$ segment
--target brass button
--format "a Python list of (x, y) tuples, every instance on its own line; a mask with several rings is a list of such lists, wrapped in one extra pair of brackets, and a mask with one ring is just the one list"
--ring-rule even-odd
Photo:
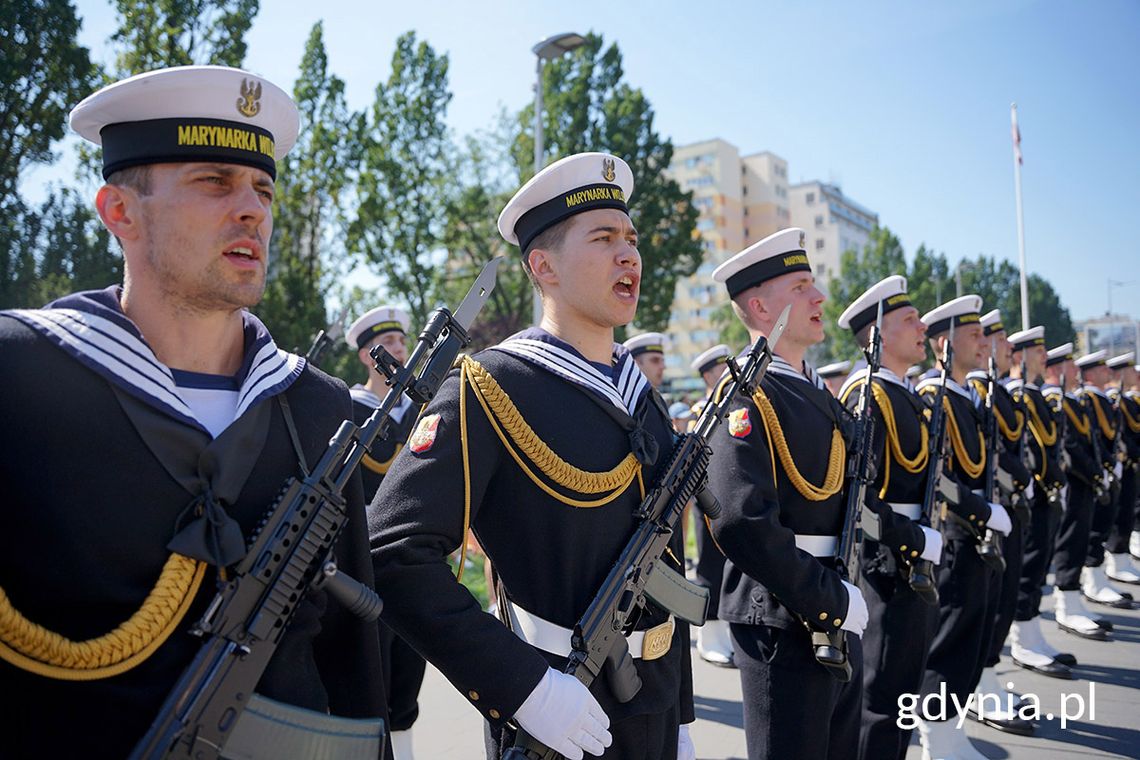
[(498, 710), (491, 708), (488, 713), (491, 718), (496, 720), (500, 718), (500, 714)]
[(972, 520), (976, 519), (976, 515), (974, 514), (970, 514), (969, 517), (970, 520)]
[(473, 690), (468, 692), (469, 698), (473, 701), (478, 701), (479, 695), (477, 691)]
[(907, 550), (907, 546), (905, 544), (900, 546), (900, 551), (906, 552), (905, 551)]
[(828, 613), (824, 612), (820, 612), (822, 613), (819, 613), (819, 618), (821, 621), (825, 621), (828, 617)]
[(836, 627), (841, 626), (842, 622), (842, 618), (834, 618), (833, 623)]
[(915, 550), (912, 550), (910, 553), (911, 557), (917, 557), (919, 553)]

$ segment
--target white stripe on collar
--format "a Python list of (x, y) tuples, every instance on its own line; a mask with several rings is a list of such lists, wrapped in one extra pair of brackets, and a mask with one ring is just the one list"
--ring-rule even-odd
[(618, 344), (614, 344), (614, 354), (617, 364), (614, 371), (615, 377), (612, 381), (577, 352), (553, 336), (551, 341), (531, 338), (513, 337), (490, 349), (502, 351), (544, 368), (557, 375), (592, 391), (632, 417), (642, 396), (649, 390), (649, 382), (628, 352)]
[[(350, 388), (350, 395), (354, 401), (374, 409), (379, 408), (383, 399), (378, 396), (364, 386), (358, 384)], [(390, 412), (390, 418), (398, 424), (412, 404), (411, 398), (402, 393), (399, 399)]]
[[(971, 393), (964, 388), (951, 378), (947, 377), (947, 389), (956, 393), (971, 401), (973, 403), (975, 400)], [(941, 378), (940, 373), (923, 379), (917, 385), (915, 390), (918, 391), (930, 386), (937, 386), (941, 385)]]
[[(897, 385), (912, 393), (916, 392), (914, 386), (908, 379), (901, 378), (889, 368), (881, 367), (879, 371), (875, 372), (873, 376), (877, 379)], [(837, 395), (837, 398), (843, 398), (853, 384), (860, 381), (866, 377), (866, 365), (859, 370), (852, 373), (845, 382)]]
[[(170, 370), (157, 359), (144, 340), (103, 316), (72, 308), (51, 308), (38, 310), (15, 310), (7, 312), (39, 332), (104, 378), (152, 406), (182, 421), (208, 431), (181, 396)], [(258, 351), (239, 389), (235, 419), (260, 400), (284, 390), (300, 375), (306, 363), (305, 358), (280, 350), (269, 337)]]
[(773, 354), (772, 360), (767, 370), (769, 372), (806, 382), (821, 390), (827, 390), (822, 380), (811, 366), (804, 362), (802, 371), (796, 369), (779, 354)]

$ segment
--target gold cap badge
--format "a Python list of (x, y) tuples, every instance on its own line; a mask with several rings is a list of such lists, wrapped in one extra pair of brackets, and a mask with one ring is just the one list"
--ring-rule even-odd
[(806, 236), (804, 232), (801, 232), (799, 238), (799, 247), (806, 250)]
[(611, 158), (603, 158), (603, 167), (602, 176), (605, 181), (612, 182), (616, 179), (615, 164), (614, 160)]
[(262, 87), (261, 83), (255, 80), (251, 83), (247, 80), (243, 78), (240, 90), (241, 97), (236, 101), (237, 110), (244, 116), (251, 118), (257, 115), (260, 111), (260, 99), (262, 95)]

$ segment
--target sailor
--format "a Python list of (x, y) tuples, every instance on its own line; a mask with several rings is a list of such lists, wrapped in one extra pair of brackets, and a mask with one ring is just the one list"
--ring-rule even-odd
[[(939, 620), (928, 657), (922, 688), (924, 694), (938, 693), (943, 688), (963, 705), (978, 684), (995, 618), (995, 606), (989, 602), (989, 589), (997, 577), (978, 553), (987, 529), (1007, 535), (1012, 525), (1004, 506), (985, 497), (983, 489), (987, 461), (981, 413), (975, 406), (975, 398), (965, 386), (967, 374), (981, 366), (988, 355), (989, 342), (980, 323), (981, 297), (967, 294), (939, 306), (921, 317), (937, 364), (920, 382), (916, 389), (928, 404), (934, 405), (941, 382), (941, 359), (945, 342), (951, 341), (953, 352), (943, 403), (946, 410), (947, 471), (955, 476), (954, 483), (941, 492), (949, 506), (941, 527), (946, 547), (936, 574), (940, 600)], [(930, 757), (981, 758), (956, 720), (938, 720), (938, 716), (926, 715), (919, 726), (922, 745)]]
[(823, 381), (829, 392), (838, 397), (838, 393), (848, 378), (852, 365), (848, 359), (836, 362), (827, 364), (816, 369), (816, 373)]
[[(603, 671), (590, 688), (565, 673), (573, 630), (635, 528), (635, 510), (667, 460), (674, 436), (666, 406), (625, 347), (614, 342), (614, 329), (634, 320), (642, 275), (637, 233), (627, 210), (634, 177), (624, 160), (602, 152), (568, 156), (541, 171), (514, 195), (499, 217), (499, 233), (522, 251), (525, 269), (542, 296), (542, 323), (461, 361), (424, 410), (408, 442), (391, 467), (369, 509), (374, 565), (385, 600), (385, 620), (443, 673), (487, 722), (487, 756), (495, 759), (514, 742), (515, 726), (569, 759), (587, 754), (613, 758), (696, 757), (686, 726), (694, 720), (688, 626), (651, 601), (626, 639), (642, 686), (628, 702), (615, 695), (616, 675)], [(449, 570), (448, 555), (463, 548), (470, 529), (495, 567), (498, 620), (486, 613)], [(663, 563), (682, 574), (683, 544), (678, 530)]]
[(1107, 365), (1107, 352), (1102, 350), (1078, 358), (1075, 362), (1083, 382), (1079, 395), (1091, 418), (1095, 456), (1101, 462), (1103, 487), (1095, 501), (1089, 536), (1088, 549), (1081, 575), (1082, 593), (1087, 600), (1110, 607), (1128, 609), (1132, 606), (1131, 594), (1123, 593), (1112, 585), (1105, 573), (1105, 552), (1104, 545), (1115, 521), (1120, 482), (1123, 475), (1123, 463), (1116, 453), (1121, 438), (1112, 401), (1106, 392), (1111, 373)]
[[(749, 758), (847, 757), (858, 740), (862, 672), (860, 639), (868, 618), (862, 593), (840, 573), (836, 556), (843, 519), (848, 416), (803, 359), (807, 348), (823, 340), (822, 294), (815, 285), (800, 228), (778, 231), (735, 255), (714, 271), (714, 280), (725, 284), (735, 312), (754, 340), (772, 335), (782, 312), (788, 317), (767, 373), (751, 397), (739, 396), (731, 402), (726, 422), (713, 435), (709, 482), (724, 511), (710, 526), (726, 560), (718, 615), (729, 623), (743, 690), (744, 725)], [(839, 633), (847, 641), (850, 681), (843, 683), (816, 660), (809, 625), (820, 632)]]
[(839, 328), (851, 330), (858, 344), (866, 347), (881, 304), (881, 369), (872, 377), (870, 390), (866, 391), (866, 369), (851, 374), (837, 396), (852, 412), (858, 408), (861, 394), (870, 391), (876, 475), (866, 495), (868, 502), (880, 501), (911, 524), (894, 542), (884, 542), (878, 517), (867, 512), (862, 523), (864, 535), (858, 583), (868, 604), (869, 622), (864, 637), (864, 666), (862, 720), (857, 757), (867, 760), (905, 759), (911, 731), (899, 728), (899, 701), (902, 694), (916, 694), (920, 689), (928, 650), (938, 619), (937, 598), (921, 596), (910, 584), (911, 571), (923, 560), (938, 565), (941, 559), (942, 535), (931, 527), (923, 509), (929, 468), (929, 434), (924, 404), (904, 375), (908, 366), (925, 358), (925, 327), (910, 300), (905, 276), (892, 275), (872, 286), (847, 307), (838, 320)]
[[(990, 584), (990, 604), (994, 605), (995, 619), (992, 633), (984, 648), (984, 667), (976, 690), (983, 695), (995, 695), (997, 699), (977, 700), (970, 717), (999, 730), (1024, 735), (1033, 734), (1033, 723), (1022, 718), (1011, 707), (1010, 693), (1000, 685), (995, 671), (1015, 614), (1023, 554), (1023, 532), (1029, 520), (1029, 503), (1034, 495), (1033, 477), (1024, 460), (1027, 455), (1025, 440), (1028, 433), (1026, 414), (1020, 401), (1015, 399), (1007, 387), (1011, 365), (1011, 346), (998, 309), (982, 315), (980, 320), (986, 340), (987, 368), (967, 373), (968, 386), (976, 395), (978, 407), (984, 411), (989, 406), (996, 419), (988, 422), (997, 438), (993, 443), (997, 454), (996, 493), (986, 496), (1003, 504), (1011, 517), (1012, 528), (1009, 534), (1000, 540), (1004, 568)], [(988, 358), (992, 351), (995, 375), (993, 403), (988, 405)]]
[[(724, 557), (712, 538), (708, 520), (698, 513), (696, 517), (696, 544), (697, 548), (696, 581), (709, 588), (711, 592), (708, 613), (705, 624), (697, 629), (697, 652), (702, 659), (714, 665), (728, 667), (734, 667), (732, 644), (728, 622), (719, 619), (718, 614), (720, 590), (723, 576)], [(717, 344), (698, 355), (690, 364), (691, 369), (700, 375), (705, 384), (706, 393), (711, 394), (724, 371), (725, 363), (732, 350), (725, 344)], [(698, 417), (708, 399), (707, 395), (693, 404), (693, 413)]]
[(1063, 500), (1063, 507), (1054, 546), (1054, 591), (1055, 619), (1061, 630), (1086, 639), (1105, 641), (1111, 625), (1108, 621), (1093, 615), (1084, 605), (1080, 585), (1081, 573), (1087, 552), (1093, 505), (1097, 493), (1103, 486), (1103, 470), (1096, 456), (1092, 436), (1091, 419), (1077, 392), (1080, 386), (1071, 343), (1066, 343), (1047, 351), (1047, 356), (1043, 394), (1055, 412), (1064, 442), (1068, 463), (1066, 474), (1068, 483)]
[(1115, 405), (1120, 441), (1117, 451), (1122, 464), (1117, 503), (1117, 514), (1105, 544), (1105, 567), (1107, 577), (1113, 581), (1133, 585), (1140, 584), (1140, 573), (1128, 552), (1129, 535), (1135, 520), (1138, 480), (1140, 476), (1140, 397), (1134, 351), (1107, 359), (1106, 363), (1113, 376), (1108, 393)]
[[(379, 345), (394, 359), (402, 364), (408, 359), (407, 333), (410, 328), (410, 317), (406, 311), (394, 305), (382, 305), (368, 311), (351, 324), (344, 339), (367, 371), (366, 383), (350, 387), (355, 421), (362, 425), (380, 404), (387, 391), (386, 378), (377, 368), (370, 352)], [(389, 711), (390, 742), (395, 760), (411, 760), (415, 757), (412, 742), (412, 727), (419, 715), (418, 697), (426, 669), (425, 660), (386, 624), (381, 623), (380, 641)], [(397, 453), (405, 444), (416, 419), (416, 410), (410, 397), (403, 394), (390, 412), (390, 426), (386, 437), (375, 441), (371, 449), (361, 460), (361, 474), (366, 499), (371, 500)]]
[(623, 345), (630, 353), (643, 373), (648, 379), (653, 388), (660, 389), (663, 382), (666, 365), (665, 358), (665, 353), (667, 346), (667, 337), (660, 332), (646, 332), (637, 335), (625, 341)]
[[(1010, 631), (1011, 656), (1014, 663), (1024, 668), (1054, 678), (1069, 679), (1073, 677), (1070, 666), (1077, 664), (1074, 655), (1057, 651), (1046, 641), (1040, 628), (1039, 611), (1046, 574), (1053, 556), (1053, 548), (1062, 509), (1063, 490), (1068, 482), (1063, 470), (1064, 443), (1054, 411), (1043, 395), (1038, 380), (1046, 375), (1046, 356), (1044, 327), (1038, 326), (1008, 336), (1012, 349), (1011, 378), (1006, 387), (1020, 404), (1028, 434), (1025, 440), (1034, 462), (1034, 492), (1030, 500), (1030, 517), (1024, 528), (1025, 542), (1014, 619)], [(991, 660), (1002, 644), (995, 635), (991, 643)]]
[[(321, 459), (335, 430), (352, 414), (347, 387), (277, 346), (266, 327), (248, 311), (261, 300), (267, 277), (276, 168), (299, 134), (298, 108), (283, 90), (248, 71), (218, 66), (186, 66), (148, 72), (112, 84), (87, 97), (71, 113), (71, 128), (102, 149), (104, 183), (95, 196), (95, 210), (124, 253), (123, 284), (66, 296), (41, 309), (0, 314), (0, 340), (5, 376), (0, 402), (6, 517), (0, 540), (0, 583), (5, 601), (0, 638), (0, 677), (10, 698), (0, 720), (4, 755), (14, 757), (127, 757), (204, 644), (192, 634), (228, 570), (238, 563), (285, 482)], [(377, 625), (360, 620), (322, 590), (303, 593), (274, 650), (266, 639), (250, 639), (252, 658), (270, 657), (253, 694), (225, 741), (225, 756), (248, 757), (256, 746), (286, 747), (281, 757), (311, 757), (318, 741), (329, 754), (378, 756), (386, 710), (381, 683)], [(338, 570), (371, 585), (363, 496), (358, 476), (351, 476), (344, 491), (347, 521), (334, 549)]]

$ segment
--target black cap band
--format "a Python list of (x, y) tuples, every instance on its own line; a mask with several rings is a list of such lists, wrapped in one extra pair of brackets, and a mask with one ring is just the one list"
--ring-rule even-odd
[(648, 344), (646, 345), (637, 347), (630, 349), (630, 355), (636, 357), (648, 352), (664, 353), (664, 346), (661, 344)]
[[(851, 316), (849, 327), (853, 334), (857, 334), (866, 326), (873, 323), (877, 319), (879, 302), (877, 301), (852, 317)], [(908, 293), (900, 293), (882, 300), (884, 315), (894, 310), (912, 305)]]
[(1001, 331), (1005, 330), (1003, 323), (999, 320), (989, 325), (984, 327), (984, 335), (988, 336)]
[(981, 320), (977, 311), (963, 314), (945, 318), (937, 321), (928, 326), (927, 331), (927, 337), (933, 337), (948, 331), (952, 321), (956, 327), (968, 324), (976, 324)]
[(217, 119), (173, 118), (109, 124), (100, 131), (104, 164), (102, 173), (105, 180), (114, 172), (135, 166), (160, 163), (205, 162), (237, 163), (264, 170), (275, 180), (276, 172), (273, 137), (267, 130), (252, 125)]
[(727, 355), (711, 359), (701, 365), (698, 370), (698, 374), (702, 375), (718, 366), (726, 363), (728, 358)]
[(1012, 351), (1020, 351), (1033, 346), (1040, 346), (1044, 347), (1045, 343), (1044, 337), (1037, 337), (1035, 338), (1025, 339), (1012, 344)]
[(1046, 366), (1053, 366), (1064, 362), (1072, 358), (1072, 353), (1062, 355), (1053, 357), (1048, 357), (1046, 360)]
[(559, 195), (529, 210), (521, 216), (515, 224), (515, 234), (519, 241), (521, 251), (526, 252), (529, 245), (542, 232), (568, 217), (590, 210), (602, 208), (613, 208), (629, 214), (624, 191), (617, 185), (600, 183), (575, 188)]
[(358, 336), (356, 341), (358, 349), (363, 348), (366, 344), (377, 336), (385, 332), (398, 331), (405, 334), (406, 332), (401, 322), (392, 320), (380, 322), (366, 329)]
[(801, 249), (797, 249), (779, 255), (768, 257), (745, 268), (727, 278), (725, 282), (729, 297), (733, 298), (740, 293), (766, 281), (790, 272), (803, 271), (811, 272), (811, 268), (806, 252)]

